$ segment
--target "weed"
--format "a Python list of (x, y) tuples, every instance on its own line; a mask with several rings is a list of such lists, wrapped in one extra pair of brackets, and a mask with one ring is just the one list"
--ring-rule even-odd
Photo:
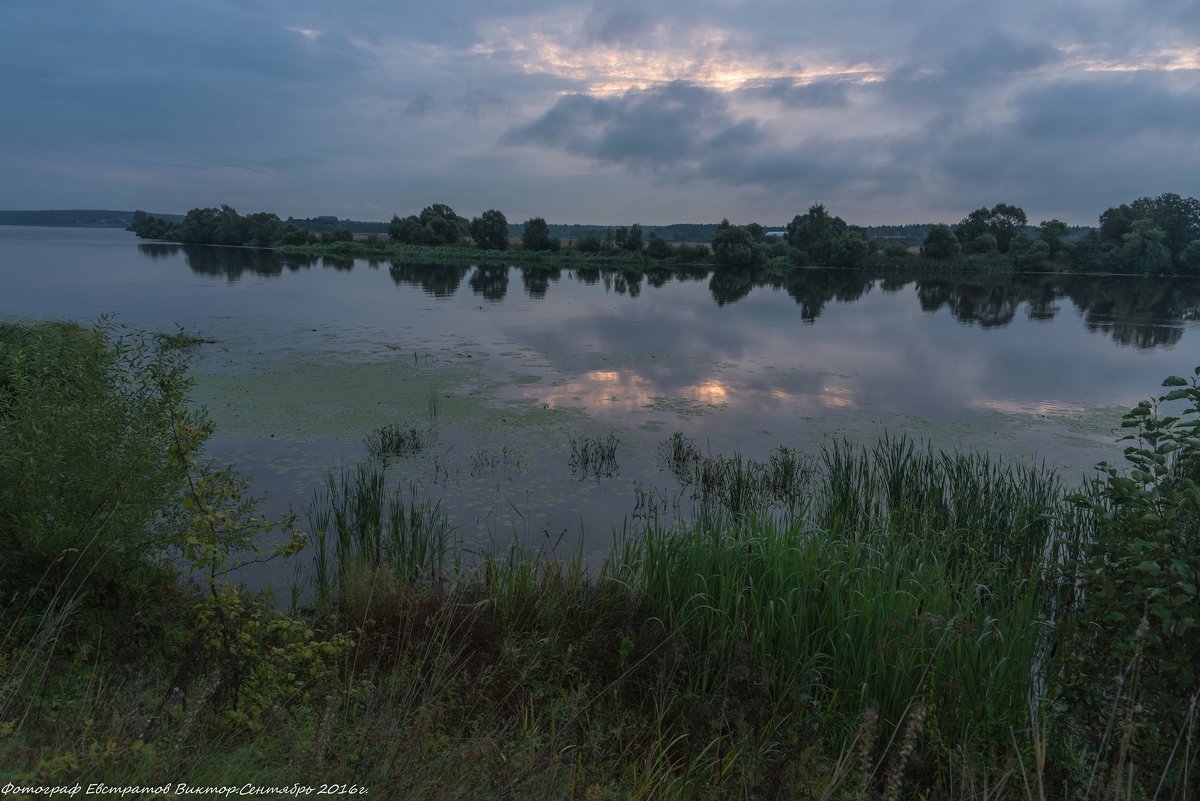
[(620, 440), (614, 433), (604, 436), (579, 435), (571, 437), (570, 442), (571, 453), (570, 466), (572, 475), (581, 480), (591, 477), (596, 479), (612, 477), (619, 469), (616, 453)]
[(428, 429), (422, 430), (415, 426), (390, 423), (382, 426), (364, 440), (368, 453), (374, 457), (404, 457), (420, 454), (434, 442), (434, 433)]

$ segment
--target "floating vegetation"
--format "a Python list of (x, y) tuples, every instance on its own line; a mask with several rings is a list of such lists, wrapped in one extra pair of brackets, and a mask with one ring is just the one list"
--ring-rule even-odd
[(616, 452), (620, 439), (614, 433), (606, 436), (581, 435), (570, 439), (571, 450), (570, 467), (572, 476), (582, 480), (591, 477), (597, 479), (611, 477), (620, 470), (616, 457)]
[(184, 329), (180, 328), (177, 332), (170, 334), (159, 334), (159, 341), (164, 348), (169, 349), (187, 349), (206, 344), (216, 344), (218, 340), (195, 336), (187, 333)]
[(388, 424), (379, 428), (365, 439), (365, 444), (369, 454), (374, 457), (402, 457), (420, 454), (433, 444), (435, 437), (434, 432), (428, 428), (423, 430), (411, 425)]

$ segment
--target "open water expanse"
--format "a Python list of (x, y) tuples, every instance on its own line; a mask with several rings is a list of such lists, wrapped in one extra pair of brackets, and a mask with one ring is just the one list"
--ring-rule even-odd
[[(459, 535), (471, 542), (551, 542), (592, 555), (608, 550), (614, 528), (642, 513), (676, 514), (687, 509), (689, 490), (661, 466), (660, 447), (678, 431), (704, 451), (764, 460), (779, 445), (815, 454), (831, 435), (869, 443), (885, 432), (930, 441), (939, 447), (984, 450), (1007, 459), (1046, 461), (1077, 482), (1100, 460), (1120, 458), (1114, 430), (1124, 409), (1153, 394), (1167, 374), (1189, 374), (1200, 361), (1200, 281), (1091, 276), (947, 274), (806, 270), (773, 284), (734, 272), (629, 276), (610, 270), (398, 265), (382, 262), (280, 257), (260, 250), (144, 244), (122, 230), (0, 227), (0, 316), (91, 321), (106, 313), (139, 330), (188, 333), (212, 342), (194, 347), (195, 398), (208, 408), (217, 428), (208, 453), (219, 464), (233, 464), (249, 477), (267, 512), (305, 511), (327, 475), (366, 458), (365, 437), (388, 423), (420, 434), (420, 452), (388, 460), (391, 479), (420, 498), (441, 501)], [(613, 463), (581, 465), (581, 447), (599, 441), (617, 444)], [(256, 584), (290, 581), (292, 566), (274, 565), (247, 579)]]

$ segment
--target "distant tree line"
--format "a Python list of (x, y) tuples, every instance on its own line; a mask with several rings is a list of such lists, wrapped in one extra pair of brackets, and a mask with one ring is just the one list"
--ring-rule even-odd
[[(134, 211), (86, 209), (84, 210), (0, 210), (0, 225), (65, 227), (127, 228), (131, 224)], [(158, 215), (176, 221), (182, 220), (182, 215)]]
[(327, 243), (353, 240), (353, 233), (349, 228), (339, 225), (319, 234), (301, 227), (295, 221), (283, 222), (275, 213), (261, 212), (242, 216), (228, 204), (218, 208), (193, 208), (177, 222), (136, 211), (129, 227), (139, 238), (155, 239), (192, 244), (265, 247)]
[[(781, 229), (770, 230), (758, 223), (645, 227), (637, 223), (615, 227), (550, 225), (540, 216), (512, 226), (502, 211), (492, 208), (469, 220), (444, 203), (435, 203), (408, 217), (394, 216), (385, 229), (389, 241), (402, 245), (544, 252), (570, 250), (585, 254), (640, 259), (645, 262), (714, 263), (718, 268), (761, 269), (780, 274), (803, 265), (854, 269), (895, 260), (930, 260), (965, 267), (983, 267), (1029, 271), (1065, 270), (1200, 275), (1200, 200), (1164, 193), (1105, 210), (1096, 229), (1073, 227), (1056, 218), (1031, 226), (1023, 208), (1004, 202), (974, 210), (956, 224), (863, 227), (849, 224), (817, 202)], [(327, 244), (354, 240), (350, 222), (331, 217), (280, 220), (277, 215), (263, 212), (243, 216), (227, 206), (194, 209), (176, 220), (135, 211), (130, 228), (140, 237), (189, 243), (264, 247)], [(711, 230), (710, 245), (672, 241), (661, 233), (669, 228), (676, 237)], [(352, 223), (357, 226), (376, 226), (371, 236), (384, 233), (382, 224)], [(909, 245), (922, 232), (919, 249)], [(581, 234), (564, 240), (562, 231)]]

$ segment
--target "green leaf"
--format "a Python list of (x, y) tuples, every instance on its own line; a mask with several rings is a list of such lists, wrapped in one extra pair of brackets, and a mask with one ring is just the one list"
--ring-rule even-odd
[(1177, 376), (1171, 376), (1162, 381), (1162, 386), (1188, 386), (1188, 382), (1184, 378)]

